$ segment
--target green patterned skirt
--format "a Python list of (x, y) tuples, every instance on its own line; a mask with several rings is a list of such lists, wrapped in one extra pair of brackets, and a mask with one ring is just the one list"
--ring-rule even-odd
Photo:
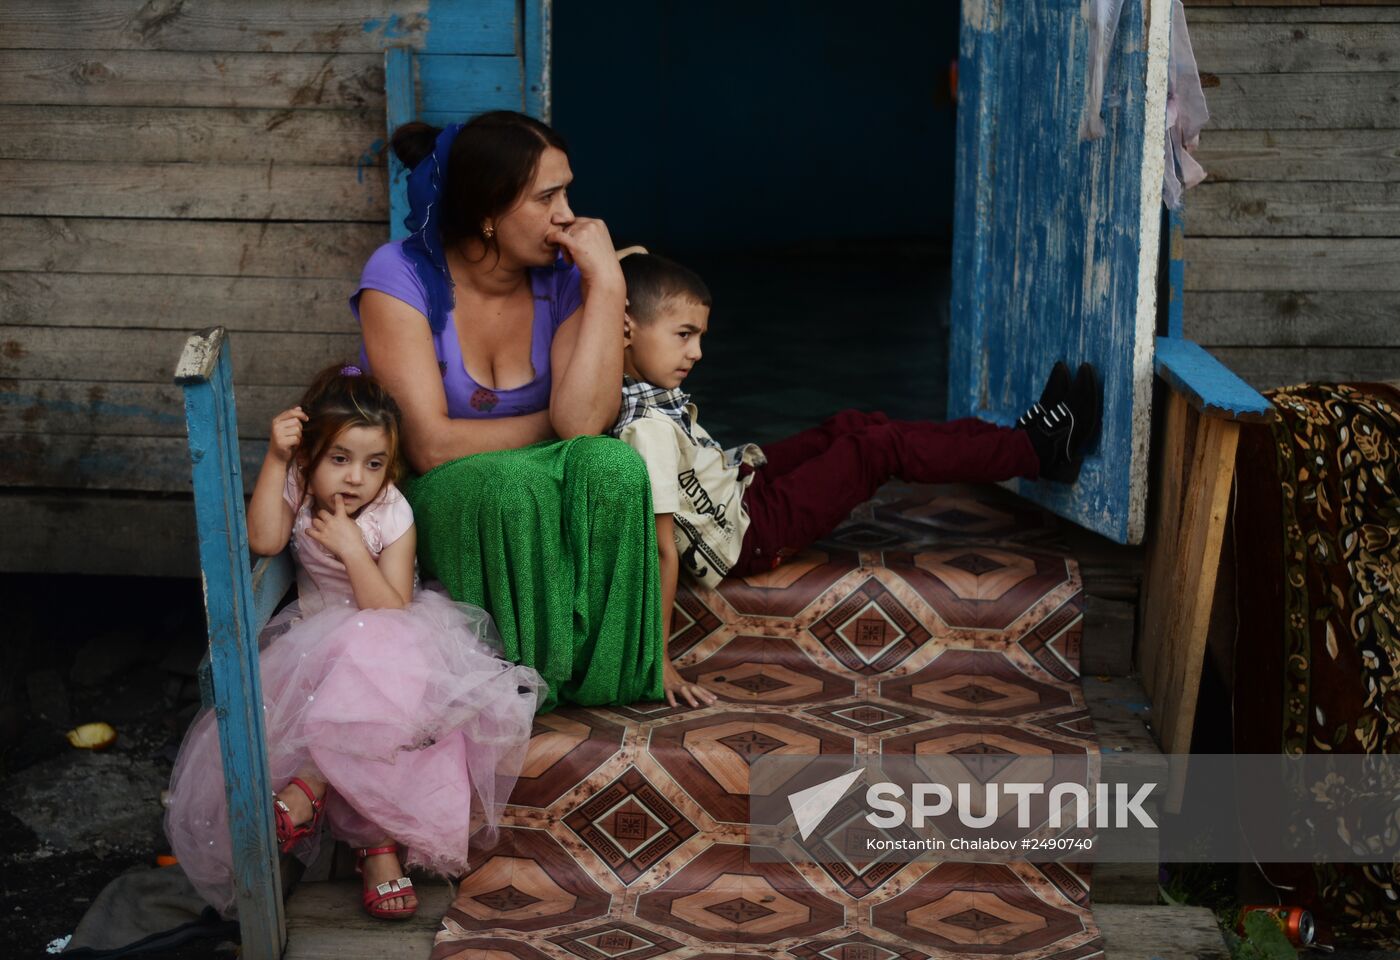
[(494, 617), (508, 659), (534, 667), (550, 686), (541, 711), (561, 702), (586, 706), (624, 704), (661, 698), (664, 643), (661, 628), (658, 556), (649, 480), (642, 460), (628, 445), (611, 438), (581, 437), (570, 440), (544, 442), (521, 449), (480, 454), (445, 463), (402, 485), (415, 513), (419, 557), (424, 576), (440, 580), (454, 599), (483, 607)]

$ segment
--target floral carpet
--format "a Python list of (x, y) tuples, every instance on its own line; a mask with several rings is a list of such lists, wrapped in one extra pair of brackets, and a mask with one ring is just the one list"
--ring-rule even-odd
[[(1239, 490), (1235, 519), (1241, 624), (1235, 652), (1235, 750), (1242, 753), (1306, 753), (1393, 754), (1400, 750), (1400, 447), (1400, 391), (1385, 384), (1308, 384), (1269, 392), (1279, 419), (1241, 434), (1237, 471)], [(1319, 941), (1400, 947), (1400, 876), (1394, 822), (1364, 825), (1334, 813), (1326, 818), (1378, 855), (1372, 864), (1271, 865), (1267, 876), (1284, 887), (1280, 896), (1311, 909), (1318, 920)]]

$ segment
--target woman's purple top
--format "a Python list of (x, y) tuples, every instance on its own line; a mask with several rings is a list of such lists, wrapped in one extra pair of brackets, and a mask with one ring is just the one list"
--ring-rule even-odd
[[(466, 370), (456, 329), (456, 311), (451, 311), (443, 330), (432, 335), (447, 402), (448, 415), (452, 418), (495, 418), (533, 413), (548, 408), (551, 386), (551, 345), (555, 331), (582, 304), (581, 281), (577, 267), (565, 265), (561, 258), (553, 267), (528, 269), (534, 300), (531, 354), (534, 377), (529, 383), (510, 389), (487, 388), (476, 383)], [(424, 314), (426, 325), (427, 296), (410, 260), (403, 254), (400, 240), (382, 245), (369, 259), (349, 306), (359, 322), (359, 294), (366, 289), (378, 290), (404, 302)], [(368, 362), (361, 350), (362, 359), (368, 370)]]

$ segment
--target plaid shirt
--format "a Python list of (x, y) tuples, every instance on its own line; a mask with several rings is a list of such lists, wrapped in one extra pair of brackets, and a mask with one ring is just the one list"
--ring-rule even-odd
[(689, 396), (678, 388), (664, 389), (644, 381), (638, 381), (624, 374), (622, 394), (622, 405), (619, 417), (610, 432), (612, 436), (619, 437), (624, 427), (645, 415), (647, 408), (655, 409), (678, 424), (693, 443), (718, 449), (720, 445), (711, 438), (703, 434), (698, 437), (694, 434), (692, 421), (688, 408)]
[(737, 561), (749, 520), (741, 499), (753, 476), (752, 470), (767, 463), (761, 448), (751, 443), (726, 450), (712, 438), (699, 422), (696, 409), (680, 389), (663, 390), (652, 384), (625, 377), (620, 416), (610, 432), (635, 448), (645, 461), (651, 482), (654, 508), (673, 517), (673, 533), (683, 571), (708, 586), (716, 586)]

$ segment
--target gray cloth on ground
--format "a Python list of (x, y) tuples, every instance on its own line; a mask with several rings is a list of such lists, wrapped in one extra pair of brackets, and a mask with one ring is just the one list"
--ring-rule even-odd
[(160, 933), (200, 920), (207, 906), (178, 866), (157, 868), (135, 868), (115, 878), (101, 891), (80, 922), (65, 952), (85, 947), (97, 950), (110, 950), (120, 948)]

